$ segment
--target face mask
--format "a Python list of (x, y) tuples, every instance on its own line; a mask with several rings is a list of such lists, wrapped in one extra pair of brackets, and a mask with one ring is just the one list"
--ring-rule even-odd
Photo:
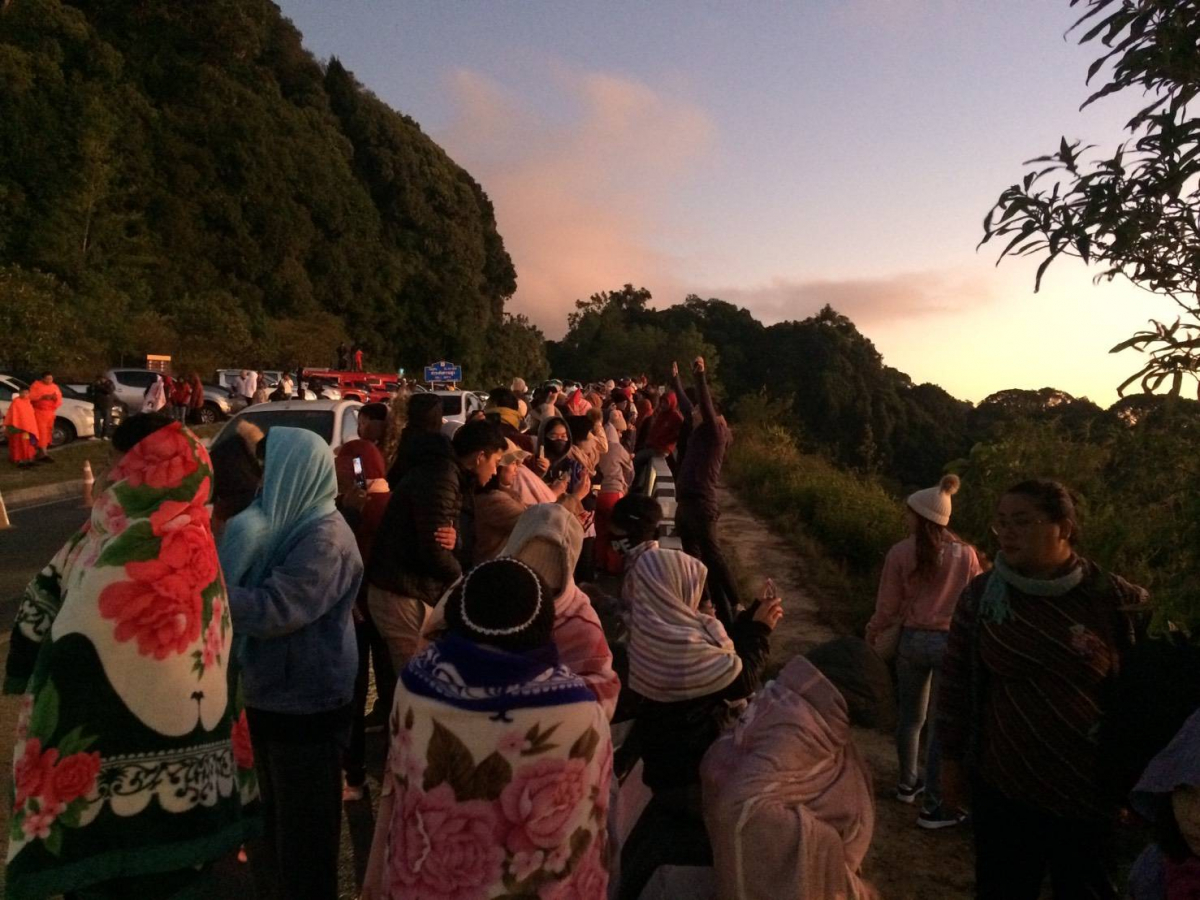
[(570, 445), (568, 440), (551, 440), (547, 439), (545, 443), (547, 451), (557, 457), (567, 454)]

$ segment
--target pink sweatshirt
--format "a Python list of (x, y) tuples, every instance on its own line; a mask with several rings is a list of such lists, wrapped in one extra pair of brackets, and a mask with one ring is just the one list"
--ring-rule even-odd
[(956, 541), (946, 543), (937, 574), (929, 581), (916, 579), (916, 539), (911, 536), (893, 546), (886, 557), (880, 581), (875, 612), (867, 626), (868, 637), (895, 624), (903, 609), (908, 608), (902, 623), (904, 627), (948, 632), (958, 599), (969, 582), (982, 572), (975, 549), (967, 543)]

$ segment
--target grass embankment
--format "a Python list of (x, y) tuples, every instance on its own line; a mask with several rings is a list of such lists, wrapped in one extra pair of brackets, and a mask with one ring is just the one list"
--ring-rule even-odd
[[(989, 555), (996, 550), (988, 528), (1001, 497), (1012, 486), (1029, 478), (1050, 477), (1068, 485), (1076, 495), (1082, 535), (1080, 553), (1151, 592), (1154, 629), (1178, 628), (1200, 637), (1200, 600), (1195, 573), (1200, 570), (1200, 456), (1195, 453), (1195, 427), (1164, 418), (1143, 426), (1076, 435), (1054, 424), (1014, 422), (998, 438), (975, 445), (968, 458), (954, 462), (964, 486), (954, 499), (953, 531)], [(725, 472), (730, 485), (750, 507), (768, 519), (780, 535), (794, 543), (809, 562), (816, 588), (840, 626), (857, 632), (871, 615), (879, 570), (888, 549), (904, 535), (903, 502), (873, 478), (842, 470), (821, 457), (802, 453), (792, 435), (779, 427), (754, 423), (741, 424)]]
[(739, 430), (724, 471), (728, 482), (746, 504), (769, 520), (778, 533), (797, 546), (807, 560), (816, 591), (824, 596), (827, 613), (834, 617), (839, 629), (860, 634), (872, 612), (879, 569), (888, 549), (905, 534), (901, 504), (877, 483), (838, 468), (821, 457), (802, 453), (791, 435), (775, 426), (743, 426)]
[[(28, 469), (19, 469), (7, 460), (7, 447), (0, 448), (0, 492), (5, 494), (25, 488), (75, 480), (82, 478), (84, 461), (89, 462), (96, 478), (106, 469), (111, 458), (111, 447), (109, 442), (92, 439), (75, 440), (51, 451), (51, 456), (56, 462), (49, 464), (38, 464)], [(219, 431), (223, 423), (219, 424), (190, 426), (192, 431), (200, 438), (212, 437)]]

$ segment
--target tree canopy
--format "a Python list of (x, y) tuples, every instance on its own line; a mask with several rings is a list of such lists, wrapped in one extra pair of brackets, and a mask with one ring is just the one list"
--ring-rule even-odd
[(482, 375), (492, 344), (518, 345), (535, 366), (544, 365), (541, 334), (526, 321), (504, 316), (517, 279), (485, 191), (408, 117), (391, 109), (368, 91), (335, 59), (322, 66), (303, 48), (300, 34), (269, 0), (213, 0), (198, 4), (138, 4), (103, 0), (12, 0), (0, 9), (0, 322), (0, 360), (16, 366), (36, 352), (39, 364), (66, 366), (76, 371), (148, 352), (164, 352), (205, 371), (221, 364), (326, 364), (342, 339), (359, 343), (372, 365), (417, 367), (447, 357)]

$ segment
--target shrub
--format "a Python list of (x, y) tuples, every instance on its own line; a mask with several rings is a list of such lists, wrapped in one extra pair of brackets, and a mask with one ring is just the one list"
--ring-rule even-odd
[(818, 587), (834, 601), (832, 611), (848, 627), (859, 632), (872, 612), (877, 572), (888, 549), (905, 534), (901, 505), (872, 478), (843, 471), (822, 457), (801, 453), (792, 434), (776, 425), (741, 426), (725, 471), (730, 484), (754, 510), (768, 517), (785, 536), (802, 547), (815, 541), (829, 559), (815, 559)]

